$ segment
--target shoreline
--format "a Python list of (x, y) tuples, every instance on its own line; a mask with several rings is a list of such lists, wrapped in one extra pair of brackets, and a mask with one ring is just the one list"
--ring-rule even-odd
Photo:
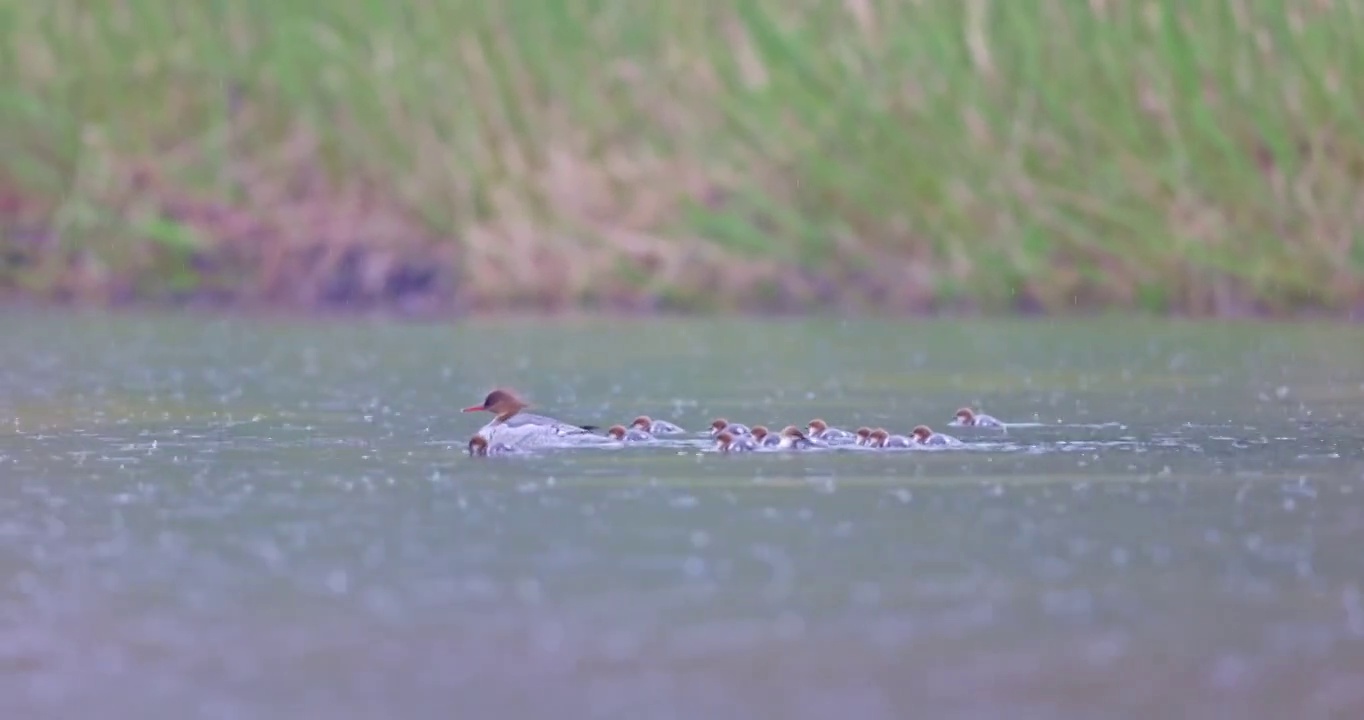
[(1329, 324), (1349, 327), (1364, 324), (1364, 306), (1337, 311), (1310, 309), (1288, 312), (1158, 313), (1120, 306), (1086, 306), (1067, 311), (1032, 311), (992, 312), (964, 306), (912, 310), (871, 307), (833, 307), (821, 309), (739, 307), (716, 311), (695, 311), (617, 306), (556, 305), (552, 307), (485, 304), (475, 307), (453, 303), (431, 304), (416, 308), (396, 303), (379, 303), (356, 306), (334, 305), (308, 306), (291, 303), (251, 301), (213, 302), (192, 299), (185, 301), (131, 300), (103, 303), (0, 294), (0, 314), (44, 313), (137, 316), (164, 314), (199, 316), (221, 319), (251, 319), (325, 323), (336, 322), (375, 321), (422, 325), (456, 321), (497, 322), (612, 320), (623, 321), (722, 320), (772, 321), (854, 320), (918, 322), (962, 321), (967, 322), (1040, 322), (1100, 320), (1235, 324)]

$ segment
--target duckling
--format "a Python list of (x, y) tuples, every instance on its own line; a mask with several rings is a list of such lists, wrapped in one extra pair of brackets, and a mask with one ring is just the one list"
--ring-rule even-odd
[(913, 430), (911, 434), (917, 443), (921, 445), (938, 446), (959, 446), (963, 444), (960, 440), (954, 437), (935, 432), (925, 425), (918, 425)]
[(727, 430), (723, 430), (716, 435), (716, 450), (723, 453), (736, 452), (745, 452), (755, 450), (756, 447), (751, 438), (747, 436), (736, 436)]
[(800, 429), (793, 425), (787, 425), (780, 433), (780, 439), (777, 447), (781, 449), (811, 449), (817, 447), (816, 443), (807, 437)]
[(893, 435), (883, 428), (878, 428), (870, 433), (870, 442), (872, 447), (879, 448), (908, 448), (912, 447), (914, 443), (909, 437), (901, 435)]
[(667, 434), (679, 434), (685, 432), (682, 428), (670, 422), (662, 420), (654, 420), (646, 415), (640, 415), (632, 421), (630, 427), (641, 430), (654, 435)]
[(718, 418), (713, 421), (710, 426), (710, 435), (713, 437), (718, 437), (719, 433), (727, 430), (736, 436), (746, 436), (751, 434), (750, 430), (747, 426), (736, 423), (729, 423), (726, 419)]
[(628, 428), (618, 424), (611, 426), (608, 430), (608, 435), (614, 439), (621, 442), (636, 442), (649, 441), (654, 439), (653, 435), (649, 432), (633, 426)]
[(999, 428), (1005, 428), (1005, 423), (987, 414), (979, 414), (968, 407), (963, 407), (957, 411), (953, 420), (950, 425), (957, 426)]
[(824, 420), (817, 418), (808, 422), (807, 433), (809, 438), (831, 444), (848, 444), (856, 441), (857, 436), (853, 433), (840, 429), (830, 427)]
[(488, 440), (481, 435), (476, 434), (468, 440), (467, 448), (469, 455), (477, 457), (482, 456), (510, 454), (517, 452), (513, 447), (502, 443), (490, 444)]
[(873, 431), (869, 428), (865, 426), (860, 426), (855, 432), (856, 439), (855, 444), (864, 447), (869, 445), (870, 437)]
[(776, 447), (780, 445), (781, 439), (779, 435), (771, 433), (764, 425), (754, 425), (751, 430), (751, 436), (755, 443), (759, 447)]

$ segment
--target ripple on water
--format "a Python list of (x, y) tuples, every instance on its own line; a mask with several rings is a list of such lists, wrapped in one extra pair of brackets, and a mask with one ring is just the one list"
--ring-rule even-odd
[[(1364, 538), (1364, 451), (1359, 444), (1364, 397), (1338, 391), (1361, 386), (1357, 336), (1295, 329), (1209, 330), (1087, 328), (874, 325), (556, 325), (518, 333), (501, 327), (294, 326), (167, 321), (99, 323), (64, 332), (5, 324), (0, 382), (19, 419), (0, 428), (0, 561), (10, 579), (0, 591), (0, 665), (8, 670), (4, 706), (19, 716), (110, 714), (245, 717), (288, 706), (307, 716), (374, 717), (458, 704), (476, 716), (898, 718), (911, 714), (962, 717), (1341, 717), (1364, 702), (1364, 614), (1357, 549)], [(969, 403), (1018, 422), (1001, 435), (958, 429), (961, 449), (718, 454), (700, 433), (638, 445), (468, 458), (462, 440), (480, 424), (453, 412), (493, 384), (481, 367), (512, 369), (547, 412), (594, 421), (645, 412), (699, 428), (719, 413), (749, 423), (822, 416), (842, 426), (904, 427)], [(737, 380), (706, 361), (719, 347), (742, 372)], [(811, 353), (771, 353), (779, 347), (827, 348)]]

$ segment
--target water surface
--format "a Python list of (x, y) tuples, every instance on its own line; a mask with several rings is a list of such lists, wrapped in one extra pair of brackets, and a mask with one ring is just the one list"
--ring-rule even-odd
[[(1341, 327), (1088, 322), (968, 323), (553, 320), (426, 326), (40, 314), (0, 316), (0, 668), (0, 713), (7, 717), (471, 717), (716, 718), (1349, 717), (1364, 704), (1364, 333)], [(546, 414), (601, 425), (645, 412), (700, 430), (715, 416), (779, 426), (820, 416), (839, 426), (945, 424), (966, 403), (1005, 419), (1031, 423), (988, 445), (958, 452), (723, 455), (676, 447), (582, 450), (516, 458), (467, 458), (461, 446), (487, 416), (456, 413), (501, 383), (517, 387)]]

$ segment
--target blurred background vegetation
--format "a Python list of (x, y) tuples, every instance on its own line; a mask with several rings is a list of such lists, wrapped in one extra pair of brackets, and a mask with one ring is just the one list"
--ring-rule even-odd
[(1033, 0), (701, 0), (665, 3), (594, 0), (44, 0), (0, 0), (0, 294), (102, 303), (135, 300), (321, 306), (730, 310), (977, 309), (992, 312), (1111, 309), (1212, 315), (1336, 311), (1364, 305), (1364, 4), (1329, 0)]

